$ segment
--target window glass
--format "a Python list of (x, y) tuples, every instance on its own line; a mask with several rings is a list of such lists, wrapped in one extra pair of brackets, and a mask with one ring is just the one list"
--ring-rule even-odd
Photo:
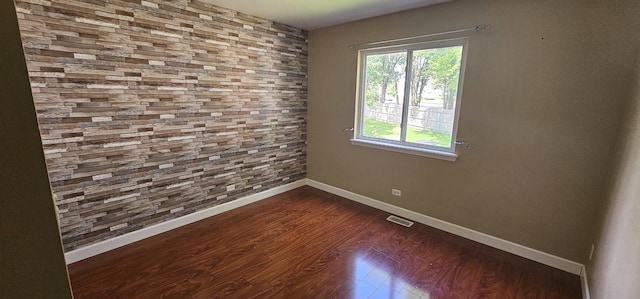
[(407, 60), (407, 52), (393, 52), (395, 53), (374, 54), (366, 56), (366, 68), (364, 128), (363, 136), (390, 140), (401, 141), (401, 136), (402, 117), (404, 105), (405, 72)]

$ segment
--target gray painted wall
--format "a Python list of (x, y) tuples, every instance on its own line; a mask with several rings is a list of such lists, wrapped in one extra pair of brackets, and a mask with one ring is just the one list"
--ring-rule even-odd
[[(630, 37), (637, 36), (637, 27), (633, 26), (633, 1), (479, 1), (461, 0), (309, 32), (308, 177), (315, 180), (578, 262), (584, 262), (587, 258), (594, 218), (605, 191), (615, 144), (622, 126), (621, 121), (628, 101), (637, 42)], [(458, 139), (471, 141), (472, 150), (458, 149), (460, 156), (455, 163), (351, 145), (349, 136), (340, 130), (353, 126), (356, 85), (357, 52), (347, 47), (352, 44), (458, 29), (483, 23), (493, 24), (493, 30), (470, 35), (459, 126)], [(391, 197), (391, 188), (402, 189), (402, 198)]]
[(619, 144), (619, 155), (618, 164), (613, 176), (610, 194), (603, 203), (599, 229), (594, 239), (595, 247), (592, 261), (587, 263), (587, 272), (592, 298), (640, 298), (640, 244), (640, 77), (636, 77), (637, 85), (633, 99), (633, 104), (629, 106), (628, 129)]

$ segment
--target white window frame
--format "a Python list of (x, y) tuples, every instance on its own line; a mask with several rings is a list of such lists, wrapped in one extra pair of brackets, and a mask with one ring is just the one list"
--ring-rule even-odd
[[(455, 161), (458, 156), (456, 150), (456, 140), (462, 97), (463, 86), (468, 46), (468, 37), (452, 39), (422, 42), (407, 44), (406, 43), (373, 48), (359, 49), (358, 54), (357, 91), (356, 106), (356, 111), (354, 129), (354, 136), (351, 140), (352, 145), (356, 145), (397, 152), (434, 158), (450, 161)], [(454, 120), (452, 132), (452, 138), (450, 147), (444, 147), (401, 141), (397, 141), (364, 136), (363, 132), (365, 97), (365, 91), (366, 55), (381, 54), (395, 52), (399, 50), (407, 51), (408, 55), (407, 64), (405, 72), (405, 91), (403, 101), (403, 112), (401, 126), (406, 126), (405, 122), (408, 122), (409, 96), (406, 85), (411, 81), (410, 74), (407, 70), (411, 67), (411, 56), (408, 54), (415, 50), (449, 47), (453, 46), (462, 46), (462, 52), (454, 115)]]

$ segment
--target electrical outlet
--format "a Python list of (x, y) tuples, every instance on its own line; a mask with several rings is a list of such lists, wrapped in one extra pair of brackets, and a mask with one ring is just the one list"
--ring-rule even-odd
[(393, 196), (397, 196), (400, 197), (401, 195), (401, 190), (396, 189), (392, 189), (392, 192), (391, 192)]
[(593, 244), (591, 244), (591, 248), (589, 256), (589, 261), (593, 260), (592, 259), (595, 248), (595, 245)]

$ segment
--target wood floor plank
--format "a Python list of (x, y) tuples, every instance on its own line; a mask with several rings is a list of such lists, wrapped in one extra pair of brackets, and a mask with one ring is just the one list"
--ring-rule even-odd
[(306, 186), (123, 247), (70, 265), (69, 270), (75, 298), (386, 298), (581, 298), (579, 277), (420, 224), (407, 228), (386, 221), (387, 213)]

